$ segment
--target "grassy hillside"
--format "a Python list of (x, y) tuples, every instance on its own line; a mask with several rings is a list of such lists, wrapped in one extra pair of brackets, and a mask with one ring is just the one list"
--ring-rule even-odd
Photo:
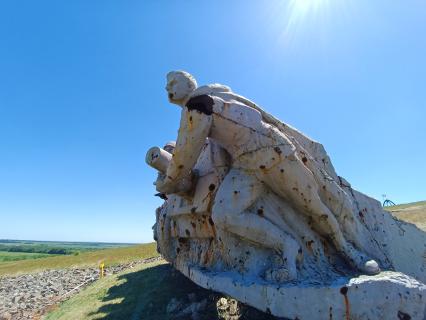
[(32, 253), (12, 252), (8, 252), (0, 251), (0, 264), (1, 262), (12, 261), (24, 260), (31, 259), (35, 259), (47, 257), (48, 257), (53, 255), (48, 254), (36, 253)]
[(418, 226), (422, 230), (426, 231), (426, 201), (420, 201), (422, 202), (417, 202), (399, 205), (384, 208), (391, 213), (397, 218), (414, 224)]
[[(182, 282), (171, 287), (167, 282), (169, 272), (166, 272), (167, 266), (162, 261), (140, 266), (136, 270), (126, 271), (121, 274), (107, 277), (98, 281), (71, 299), (63, 303), (55, 310), (46, 316), (45, 320), (67, 320), (84, 319), (88, 320), (101, 318), (110, 319), (166, 319), (165, 312), (165, 308), (168, 302), (167, 298), (170, 298), (186, 284)], [(159, 303), (157, 312), (147, 312), (148, 304), (154, 299)]]
[(100, 261), (104, 261), (106, 266), (156, 256), (158, 256), (155, 243), (149, 243), (151, 244), (132, 245), (134, 246), (120, 248), (106, 249), (86, 252), (76, 255), (63, 255), (36, 259), (16, 261), (4, 262), (0, 262), (0, 275), (20, 274), (34, 272), (47, 269), (57, 269), (81, 266), (92, 266), (97, 267)]

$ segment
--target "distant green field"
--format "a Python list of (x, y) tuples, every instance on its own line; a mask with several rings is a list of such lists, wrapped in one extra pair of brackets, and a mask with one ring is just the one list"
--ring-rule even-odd
[(0, 262), (15, 261), (21, 260), (34, 259), (43, 258), (51, 256), (53, 256), (49, 254), (35, 253), (30, 253), (12, 252), (8, 252), (0, 251)]
[(71, 254), (102, 249), (122, 247), (132, 245), (127, 243), (107, 243), (85, 242), (69, 242), (47, 241), (18, 240), (0, 240), (0, 251), (15, 252), (37, 253), (52, 254)]
[(157, 256), (156, 247), (156, 243), (149, 243), (125, 247), (102, 249), (94, 251), (89, 251), (76, 255), (48, 255), (48, 257), (27, 260), (0, 262), (0, 276), (5, 275), (29, 273), (49, 269), (57, 269), (86, 266), (98, 267), (100, 261), (104, 261), (106, 266)]

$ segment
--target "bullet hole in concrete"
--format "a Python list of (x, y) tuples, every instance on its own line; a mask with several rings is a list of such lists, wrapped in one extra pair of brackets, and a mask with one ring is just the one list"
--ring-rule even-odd
[(210, 216), (208, 220), (210, 225), (213, 226), (214, 224), (214, 223), (211, 217)]
[(399, 320), (411, 320), (411, 316), (406, 313), (402, 312), (403, 311), (398, 311), (398, 314), (397, 315)]
[(311, 240), (305, 243), (305, 244), (308, 249), (308, 250), (312, 251), (313, 250), (312, 246), (314, 242), (315, 241)]
[(262, 208), (260, 208), (257, 210), (257, 214), (261, 216), (263, 216), (264, 212)]
[(259, 168), (263, 170), (266, 168), (265, 165), (260, 165)]
[(180, 237), (179, 236), (178, 241), (181, 245), (184, 245), (188, 243), (188, 239), (186, 238)]
[(209, 191), (214, 191), (216, 186), (214, 185), (216, 184), (210, 184), (209, 187)]
[(345, 286), (340, 288), (340, 292), (342, 295), (346, 295), (348, 291), (348, 287)]

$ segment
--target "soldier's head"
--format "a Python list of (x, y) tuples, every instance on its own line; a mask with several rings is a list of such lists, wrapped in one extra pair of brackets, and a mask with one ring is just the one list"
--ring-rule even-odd
[(184, 71), (172, 71), (167, 74), (167, 84), (166, 89), (168, 93), (168, 97), (170, 102), (182, 106), (185, 102), (189, 96), (197, 87), (197, 83), (193, 76), (188, 73)]
[(166, 151), (173, 154), (174, 148), (175, 150), (176, 142), (174, 141), (170, 141), (162, 148)]

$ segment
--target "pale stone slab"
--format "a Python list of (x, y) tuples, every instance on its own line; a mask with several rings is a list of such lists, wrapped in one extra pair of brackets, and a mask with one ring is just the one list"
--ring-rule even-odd
[(397, 272), (384, 272), (374, 276), (362, 276), (350, 279), (342, 278), (328, 285), (304, 283), (279, 285), (273, 285), (266, 283), (261, 283), (233, 272), (216, 274), (212, 272), (206, 272), (197, 268), (184, 268), (180, 271), (202, 287), (216, 291), (223, 292), (235, 297), (241, 301), (273, 315), (293, 319), (347, 319), (356, 320), (379, 319), (416, 319), (423, 320), (426, 302), (426, 286), (414, 279), (404, 274)]

